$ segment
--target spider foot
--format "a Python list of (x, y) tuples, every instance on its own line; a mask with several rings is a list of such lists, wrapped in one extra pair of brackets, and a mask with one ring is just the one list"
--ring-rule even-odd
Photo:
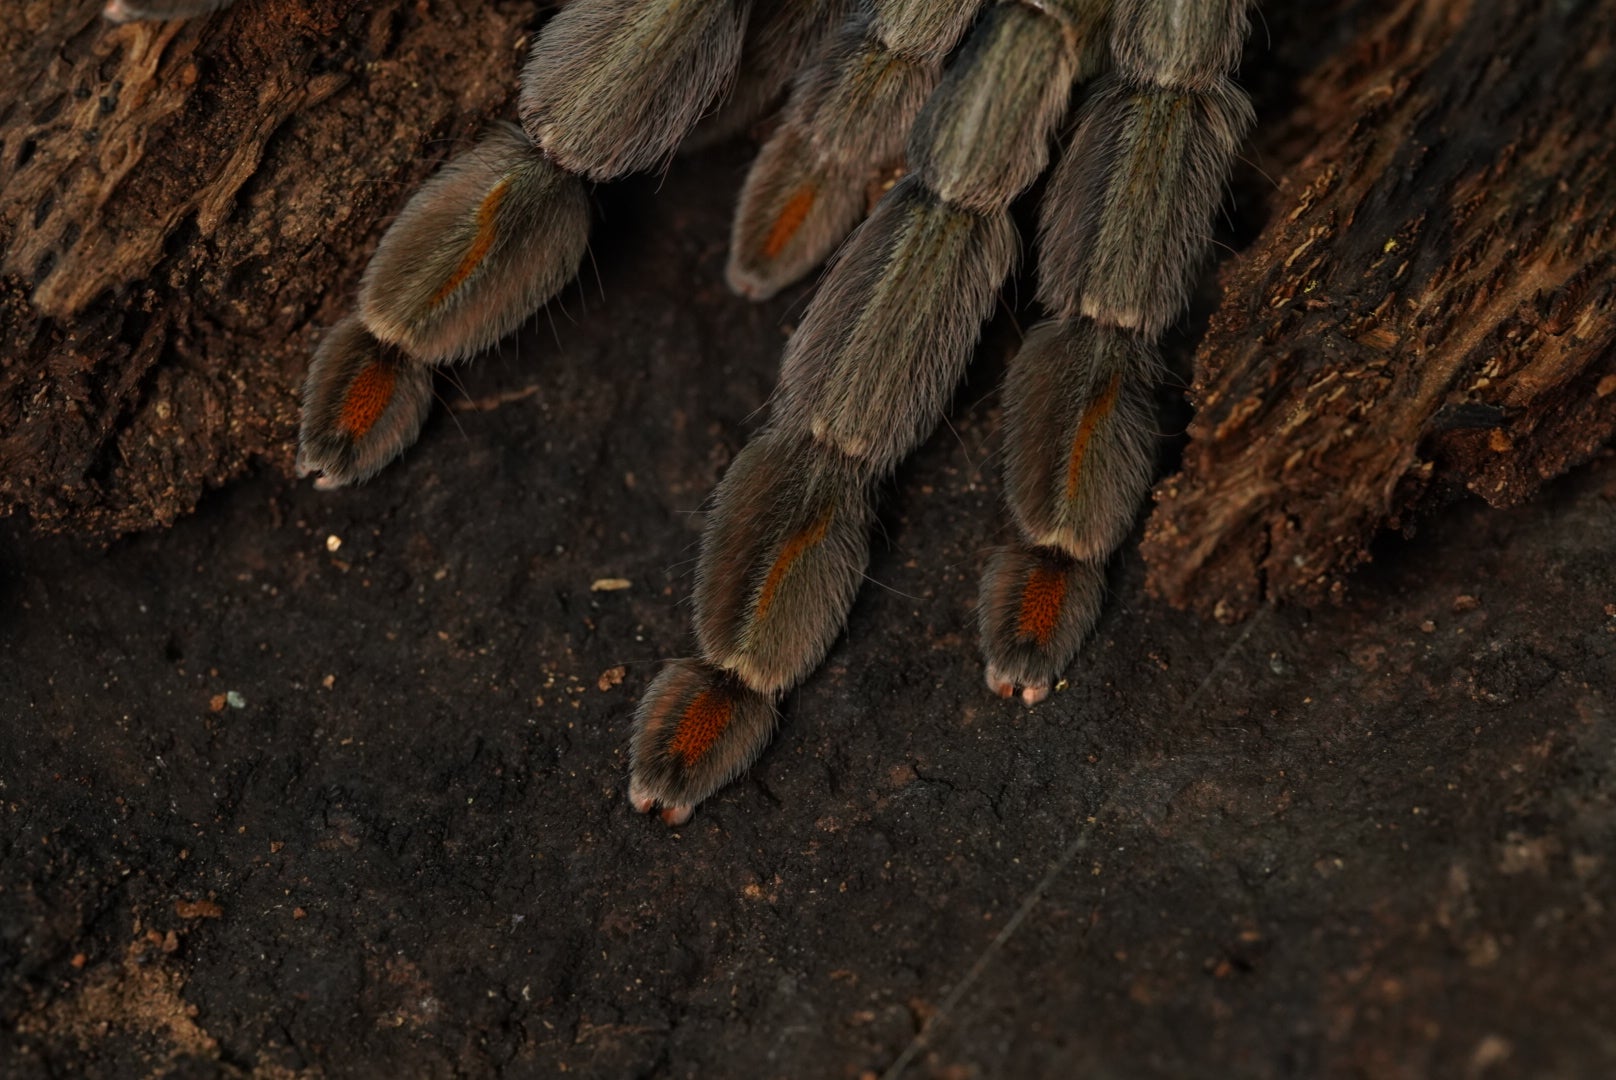
[(777, 719), (772, 700), (744, 685), (739, 679), (697, 659), (673, 661), (658, 674), (637, 710), (632, 744), (629, 800), (637, 812), (647, 813), (660, 806), (662, 820), (671, 827), (687, 822), (697, 804), (738, 775), (756, 758), (771, 736)]
[(1103, 595), (1103, 563), (1096, 560), (1080, 561), (1053, 549), (1021, 546), (995, 552), (983, 577), (979, 608), (979, 627), (988, 687), (1001, 697), (1017, 697), (1029, 707), (1045, 700), (1098, 618)]
[(333, 326), (314, 356), (303, 390), (302, 429), (297, 460), (298, 476), (320, 473), (316, 487), (331, 489), (367, 479), (415, 441), (432, 403), (432, 372), (399, 351), (376, 340), (353, 315)]

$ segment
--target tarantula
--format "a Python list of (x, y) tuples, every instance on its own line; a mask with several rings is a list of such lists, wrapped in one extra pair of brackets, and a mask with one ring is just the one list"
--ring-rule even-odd
[[(1047, 696), (1099, 616), (1105, 561), (1126, 535), (1153, 477), (1155, 341), (1184, 308), (1232, 159), (1253, 119), (1248, 99), (1231, 79), (1247, 33), (1247, 0), (574, 0), (544, 25), (521, 76), (520, 125), (500, 126), (434, 176), (401, 210), (362, 277), (356, 311), (327, 333), (305, 383), (298, 469), (329, 489), (368, 478), (414, 441), (430, 407), (433, 367), (470, 356), (514, 330), (576, 275), (591, 225), (587, 185), (664, 164), (693, 128), (744, 126), (791, 85), (782, 120), (752, 166), (734, 221), (727, 277), (737, 293), (761, 299), (803, 276), (835, 252), (815, 299), (786, 346), (770, 419), (731, 465), (713, 495), (695, 580), (694, 624), (700, 657), (667, 663), (639, 704), (632, 744), (631, 804), (674, 825), (751, 763), (772, 736), (778, 698), (815, 668), (841, 630), (868, 559), (874, 488), (937, 424), (1021, 247), (1008, 207), (1044, 173), (1059, 133), (1072, 127), (1038, 211), (1038, 298), (1051, 318), (1028, 334), (1006, 377), (1005, 483), (1020, 541), (992, 555), (980, 589), (979, 626), (989, 688), (1033, 706)], [(109, 0), (109, 19), (169, 17), (220, 8), (231, 0)], [(861, 223), (871, 179), (902, 164), (905, 172)]]

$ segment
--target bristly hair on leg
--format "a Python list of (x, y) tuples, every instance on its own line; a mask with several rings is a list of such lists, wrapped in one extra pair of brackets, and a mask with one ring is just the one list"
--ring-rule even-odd
[(738, 66), (749, 6), (743, 0), (575, 0), (544, 26), (523, 71), (519, 110), (523, 127), (531, 139), (566, 170), (599, 182), (658, 167), (670, 159), (681, 141), (729, 85)]
[(575, 276), (587, 244), (591, 211), (582, 180), (549, 161), (513, 124), (498, 125), (476, 147), (452, 160), (415, 193), (383, 238), (360, 283), (358, 307), (367, 327), (381, 340), (400, 346), (422, 361), (434, 363), (461, 359), (491, 346), (514, 330)]
[(432, 369), (399, 349), (376, 340), (356, 315), (350, 315), (326, 333), (310, 366), (302, 392), (302, 431), (297, 460), (298, 475), (320, 474), (317, 486), (326, 490), (366, 480), (415, 441), (432, 404)]
[(681, 152), (700, 150), (734, 137), (764, 120), (770, 110), (778, 106), (799, 73), (812, 66), (837, 27), (846, 19), (853, 0), (777, 0), (773, 3), (754, 3), (733, 84), (714, 111), (704, 116), (680, 147)]
[(857, 10), (832, 38), (820, 59), (799, 75), (780, 126), (762, 148), (751, 169), (737, 205), (726, 277), (737, 294), (761, 300), (801, 278), (828, 257), (864, 214), (870, 181), (902, 162), (904, 144), (914, 120), (938, 82), (946, 47), (938, 51), (939, 32), (919, 50), (899, 51), (881, 35), (883, 4), (872, 11)]
[(1022, 540), (992, 560), (983, 578), (980, 631), (990, 687), (1032, 705), (1044, 698), (1076, 653), (1099, 610), (1095, 590), (1072, 587), (1074, 573), (1087, 573), (1098, 583), (1103, 561), (1124, 538), (1150, 483), (1155, 454), (1150, 390), (1158, 376), (1153, 343), (1184, 308), (1233, 156), (1252, 120), (1249, 102), (1229, 78), (1246, 34), (1246, 0), (1117, 0), (1109, 41), (1118, 71), (1099, 80), (1085, 103), (1076, 131), (1044, 194), (1039, 233), (1039, 299), (1060, 321), (1035, 329), (1012, 362), (1005, 389), (1006, 495)]
[[(1049, 143), (1065, 114), (1073, 81), (1094, 48), (1076, 28), (1098, 24), (1068, 14), (1004, 5), (988, 13), (923, 107), (907, 141), (913, 172), (893, 187), (843, 247), (786, 350), (769, 426), (739, 456), (717, 491), (703, 538), (696, 624), (704, 668), (683, 661), (660, 674), (637, 720), (636, 748), (676, 705), (696, 728), (714, 700), (701, 672), (727, 670), (751, 693), (781, 694), (813, 668), (843, 625), (862, 570), (873, 484), (901, 461), (939, 420), (1018, 253), (1019, 241), (1007, 207), (1045, 167)], [(880, 5), (863, 36), (846, 38), (833, 57), (858, 57), (914, 54), (940, 62), (945, 36), (964, 29), (976, 7), (895, 0)], [(1064, 597), (1098, 596), (1097, 568), (1056, 552), (1059, 592), (1036, 641), (1046, 652), (1074, 648), (1092, 623), (1097, 598), (1086, 612)], [(637, 755), (630, 788), (636, 808), (671, 807), (679, 821), (709, 791), (642, 766)], [(1008, 674), (1012, 680), (1049, 667), (1029, 659)]]

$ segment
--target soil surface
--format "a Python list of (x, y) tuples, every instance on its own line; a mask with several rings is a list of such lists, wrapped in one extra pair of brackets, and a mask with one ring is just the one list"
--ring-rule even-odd
[(1146, 598), (1138, 554), (1117, 559), (1107, 613), (1060, 694), (1030, 711), (987, 694), (974, 641), (976, 575), (1001, 540), (993, 346), (943, 429), (891, 485), (871, 577), (826, 665), (786, 701), (779, 737), (756, 766), (676, 831), (631, 813), (624, 794), (629, 720), (660, 659), (690, 647), (685, 613), (703, 497), (756, 422), (803, 291), (759, 307), (731, 298), (720, 285), (727, 214), (746, 156), (736, 152), (607, 194), (594, 278), (501, 354), (454, 372), (421, 444), (365, 488), (326, 495), (266, 473), (216, 494), (174, 528), (101, 548), (0, 523), (0, 1072), (9, 1077), (890, 1076), (1600, 1077), (1616, 1074), (1616, 599), (1616, 458), (1608, 455), (1511, 511), (1461, 503), (1380, 547), (1339, 608), (1267, 609), (1237, 628), (1204, 624)]

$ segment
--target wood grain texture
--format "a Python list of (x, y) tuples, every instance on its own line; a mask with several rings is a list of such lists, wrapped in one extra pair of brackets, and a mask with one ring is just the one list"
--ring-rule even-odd
[(1405, 0), (1302, 83), (1301, 102), (1286, 126), (1269, 133), (1277, 156), (1313, 144), (1278, 180), (1271, 220), (1254, 244), (1223, 267), (1224, 298), (1199, 348), (1192, 397), (1197, 408), (1182, 471), (1160, 484), (1145, 546), (1152, 590), (1174, 603), (1231, 621), (1265, 601), (1339, 598), (1344, 574), (1365, 560), (1374, 535), (1459, 492), (1470, 491), (1499, 507), (1519, 502), (1611, 439), (1616, 422), (1616, 4)]

